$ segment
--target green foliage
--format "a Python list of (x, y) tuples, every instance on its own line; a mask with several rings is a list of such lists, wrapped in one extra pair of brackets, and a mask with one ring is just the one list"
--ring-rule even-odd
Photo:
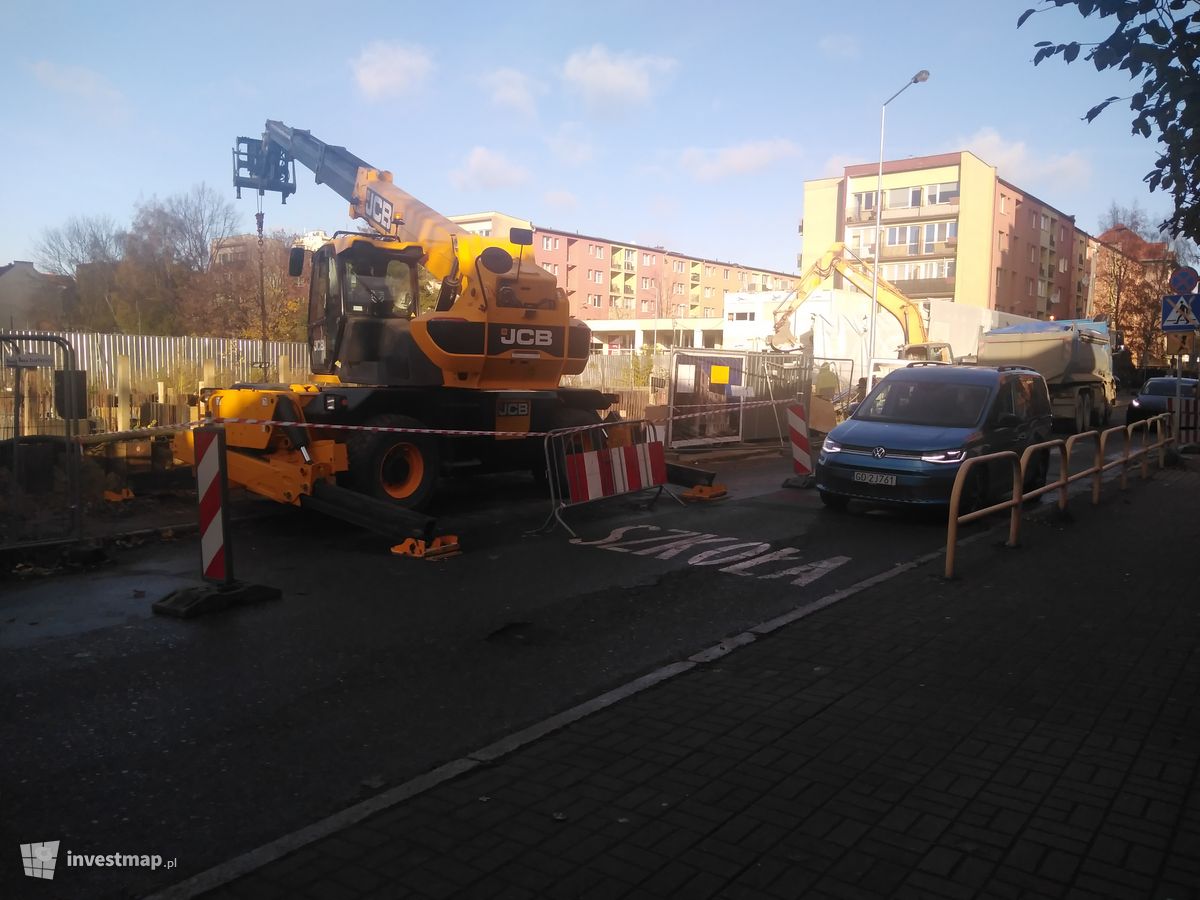
[(1039, 7), (1026, 10), (1017, 20), (1018, 29), (1034, 14), (1071, 6), (1083, 17), (1115, 18), (1111, 35), (1097, 43), (1037, 41), (1034, 65), (1058, 55), (1068, 64), (1082, 56), (1098, 70), (1119, 69), (1141, 84), (1129, 98), (1109, 97), (1088, 110), (1083, 118), (1090, 123), (1111, 104), (1126, 99), (1133, 114), (1131, 132), (1149, 138), (1156, 135), (1162, 150), (1153, 170), (1144, 177), (1151, 190), (1162, 190), (1173, 195), (1175, 211), (1160, 227), (1173, 235), (1200, 241), (1200, 44), (1196, 38), (1200, 22), (1200, 5), (1194, 0), (1044, 0)]
[(654, 356), (652, 348), (644, 346), (640, 352), (632, 356), (630, 364), (630, 378), (632, 387), (649, 387), (650, 379), (654, 365)]

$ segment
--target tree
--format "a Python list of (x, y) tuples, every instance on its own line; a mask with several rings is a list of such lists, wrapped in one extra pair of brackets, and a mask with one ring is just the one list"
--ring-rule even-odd
[(70, 218), (61, 227), (45, 229), (34, 247), (34, 257), (39, 268), (52, 274), (74, 277), (79, 266), (90, 263), (113, 264), (120, 258), (123, 234), (112, 220), (104, 216), (79, 216)]
[(1094, 299), (1096, 312), (1107, 316), (1112, 327), (1123, 333), (1126, 344), (1142, 365), (1147, 365), (1161, 351), (1161, 296), (1168, 291), (1167, 282), (1171, 272), (1178, 265), (1178, 258), (1171, 245), (1138, 207), (1122, 208), (1114, 202), (1101, 220), (1101, 242), (1095, 261)]
[(1162, 148), (1154, 167), (1144, 178), (1152, 191), (1160, 189), (1173, 195), (1174, 212), (1160, 227), (1173, 235), (1200, 241), (1200, 108), (1195, 87), (1200, 81), (1200, 47), (1195, 30), (1200, 23), (1200, 5), (1194, 0), (1043, 0), (1040, 7), (1028, 9), (1017, 20), (1018, 29), (1034, 14), (1071, 5), (1083, 17), (1116, 18), (1111, 35), (1097, 43), (1038, 41), (1033, 65), (1058, 55), (1067, 64), (1074, 62), (1081, 54), (1099, 70), (1116, 69), (1127, 71), (1133, 80), (1140, 79), (1140, 87), (1128, 98), (1110, 97), (1088, 110), (1083, 118), (1090, 123), (1112, 103), (1127, 99), (1133, 115), (1131, 132), (1149, 138), (1155, 134)]

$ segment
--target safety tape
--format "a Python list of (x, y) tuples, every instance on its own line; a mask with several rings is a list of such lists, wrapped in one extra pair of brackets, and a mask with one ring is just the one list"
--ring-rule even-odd
[[(551, 434), (565, 434), (630, 423), (626, 421), (604, 422), (565, 429), (557, 429), (552, 432), (439, 429), (387, 426), (353, 425), (227, 417), (172, 425), (151, 427), (115, 432), (78, 436), (75, 442), (85, 445), (91, 445), (137, 439), (185, 432), (200, 427), (212, 424), (301, 428), (378, 433), (403, 433), (440, 435), (444, 436), (511, 437), (515, 435), (532, 438), (543, 438)], [(672, 416), (669, 421), (704, 417), (722, 413), (737, 412), (751, 408), (786, 405), (795, 401), (789, 399), (776, 401), (753, 401), (736, 405), (714, 405), (703, 407), (701, 411)]]

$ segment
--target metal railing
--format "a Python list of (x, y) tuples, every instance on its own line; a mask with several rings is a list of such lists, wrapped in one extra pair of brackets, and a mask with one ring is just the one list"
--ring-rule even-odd
[[(1159, 470), (1166, 466), (1166, 447), (1176, 441), (1170, 430), (1171, 413), (1166, 413), (1124, 426), (1116, 426), (1099, 433), (1095, 430), (1032, 445), (1018, 458), (1014, 451), (1002, 451), (968, 459), (960, 467), (950, 496), (944, 578), (953, 578), (955, 558), (959, 527), (1005, 509), (1011, 509), (1009, 535), (1006, 546), (1016, 547), (1019, 537), (1022, 507), (1025, 502), (1054, 491), (1058, 491), (1058, 507), (1061, 512), (1067, 509), (1069, 483), (1092, 477), (1092, 504), (1100, 503), (1102, 479), (1105, 472), (1120, 467), (1120, 490), (1127, 490), (1127, 472), (1133, 463), (1139, 462), (1143, 480), (1150, 476), (1150, 454), (1157, 450)], [(1013, 477), (1012, 493), (1004, 501), (960, 515), (959, 510), (970, 472), (976, 465), (1006, 459), (1011, 462)], [(1024, 480), (1034, 453), (1050, 453), (1054, 447), (1060, 451), (1060, 472), (1056, 480), (1024, 493)], [(1071, 453), (1077, 442), (1094, 439), (1097, 444), (1092, 466), (1075, 473), (1070, 472)], [(1108, 462), (1104, 462), (1108, 437), (1123, 431), (1126, 437), (1123, 455)], [(1143, 434), (1142, 445), (1134, 450), (1134, 437), (1140, 430)], [(1149, 431), (1153, 425), (1156, 437), (1154, 443), (1150, 443)]]

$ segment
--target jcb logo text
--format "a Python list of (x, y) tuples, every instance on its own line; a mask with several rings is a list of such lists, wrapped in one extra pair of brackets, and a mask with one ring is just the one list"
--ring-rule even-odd
[(553, 339), (553, 333), (547, 329), (521, 328), (501, 328), (499, 338), (501, 344), (509, 346), (548, 347), (552, 345)]

